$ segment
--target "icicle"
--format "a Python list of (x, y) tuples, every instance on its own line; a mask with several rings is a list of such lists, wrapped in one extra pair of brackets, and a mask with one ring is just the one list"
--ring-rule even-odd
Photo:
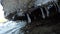
[(56, 3), (58, 2), (54, 2), (57, 6), (60, 13), (60, 8), (58, 4)]
[(44, 16), (43, 8), (39, 8), (41, 9), (43, 19), (45, 19), (45, 14)]
[(31, 20), (28, 14), (27, 13), (28, 23), (31, 23)]
[[(57, 3), (53, 1), (53, 5), (57, 8), (60, 9)], [(56, 8), (56, 10), (57, 10), (57, 9)]]
[(15, 17), (16, 13), (12, 18), (12, 20), (15, 20)]
[(56, 5), (53, 1), (53, 4), (56, 8)]
[(47, 15), (48, 18), (49, 16), (49, 12), (47, 7), (44, 7), (46, 11)]

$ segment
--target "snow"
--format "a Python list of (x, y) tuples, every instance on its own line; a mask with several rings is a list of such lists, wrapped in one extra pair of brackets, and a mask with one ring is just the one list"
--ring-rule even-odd
[(5, 19), (4, 14), (3, 8), (1, 4), (0, 5), (0, 23), (3, 22), (7, 21), (7, 19)]

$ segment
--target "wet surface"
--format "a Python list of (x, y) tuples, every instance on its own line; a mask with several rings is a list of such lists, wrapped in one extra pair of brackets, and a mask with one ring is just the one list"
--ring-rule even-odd
[[(25, 32), (25, 34), (59, 34), (60, 33), (60, 14), (59, 11), (58, 11), (60, 7), (58, 6), (58, 4), (55, 3), (56, 2), (56, 0), (54, 0), (54, 2), (51, 3), (50, 1), (53, 1), (53, 0), (49, 0), (47, 1), (47, 0), (38, 0), (36, 1), (34, 6), (38, 8), (34, 10), (31, 10), (31, 12), (29, 13), (29, 15), (27, 13), (26, 16), (22, 16), (23, 17), (15, 15), (14, 20), (13, 21), (18, 21), (18, 22), (16, 22), (19, 26), (17, 27), (16, 23), (14, 26), (16, 25), (17, 28), (21, 27), (23, 31), (23, 34)], [(4, 9), (8, 11), (6, 11), (6, 15), (5, 16), (7, 15), (7, 17), (6, 17), (8, 20), (9, 18), (12, 19), (12, 17), (13, 15), (16, 14), (17, 11), (18, 11), (18, 13), (19, 13), (20, 10), (20, 7), (23, 8), (25, 10), (25, 8), (23, 8), (25, 4), (24, 4), (24, 1), (23, 0), (21, 6), (19, 5), (19, 7), (18, 7), (18, 2), (16, 0), (14, 0), (13, 1), (11, 0), (11, 2), (9, 3), (8, 1), (6, 4), (3, 5), (6, 5)], [(22, 21), (26, 20), (30, 22), (32, 22), (27, 24), (25, 22), (21, 22)], [(10, 25), (12, 22), (8, 22), (9, 24), (6, 24), (9, 25), (9, 27), (11, 27), (11, 25)], [(10, 32), (10, 30), (6, 31), (8, 33)], [(17, 31), (17, 32), (21, 32), (21, 31)], [(2, 29), (2, 31), (4, 31), (5, 29), (4, 30)], [(18, 20), (21, 20), (21, 21), (18, 21)], [(19, 22), (21, 22), (20, 25)], [(1, 32), (5, 34), (4, 32)], [(10, 15), (8, 15), (9, 13)], [(14, 25), (12, 24), (12, 26)], [(26, 1), (28, 1), (26, 0)], [(43, 3), (41, 4), (41, 3)], [(11, 7), (9, 8), (9, 7)], [(11, 13), (10, 12), (11, 11)], [(14, 11), (12, 12), (12, 11)], [(15, 13), (13, 14), (13, 13)], [(25, 26), (25, 25), (27, 25)], [(7, 28), (9, 28), (7, 27)], [(16, 1), (16, 2), (15, 1)], [(21, 2), (21, 1), (20, 1)], [(12, 2), (12, 3), (11, 2)], [(48, 2), (49, 2), (49, 3)], [(10, 3), (11, 3), (11, 4)], [(48, 4), (47, 3), (48, 3)], [(19, 8), (19, 9), (18, 8)], [(30, 14), (31, 13), (31, 14)], [(18, 14), (19, 15), (19, 14)], [(4, 27), (5, 27), (5, 26)], [(22, 28), (23, 27), (23, 28)], [(14, 29), (14, 28), (13, 28)], [(14, 31), (15, 32), (15, 31)], [(12, 33), (13, 34), (13, 33)], [(22, 34), (22, 33), (21, 34)]]

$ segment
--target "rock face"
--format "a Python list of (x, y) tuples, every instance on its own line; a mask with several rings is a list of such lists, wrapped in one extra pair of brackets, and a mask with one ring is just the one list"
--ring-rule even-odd
[[(35, 8), (38, 7), (38, 9), (35, 10), (33, 10), (33, 12), (31, 11), (30, 17), (31, 17), (32, 20), (32, 23), (28, 25), (30, 25), (30, 27), (27, 27), (28, 30), (31, 30), (30, 28), (34, 29), (30, 32), (30, 34), (55, 34), (55, 31), (52, 32), (51, 33), (52, 29), (54, 30), (56, 28), (58, 31), (56, 31), (56, 33), (58, 34), (60, 29), (59, 30), (58, 29), (60, 25), (59, 25), (58, 24), (56, 25), (57, 22), (59, 23), (60, 22), (60, 16), (59, 16), (60, 14), (58, 15), (58, 12), (55, 9), (57, 9), (58, 6), (56, 6), (56, 4), (53, 3), (53, 4), (50, 1), (52, 1), (52, 0), (49, 0), (48, 1), (46, 0), (46, 2), (45, 3), (47, 2), (50, 2), (51, 3), (51, 5), (48, 3), (48, 5), (47, 4), (44, 4), (44, 2), (45, 0), (43, 0), (43, 1), (42, 0), (2, 0), (1, 3), (3, 7), (4, 13), (5, 14), (5, 18), (6, 18), (8, 19), (11, 20), (12, 18), (14, 18), (13, 16), (15, 16), (17, 14), (18, 16), (24, 16), (24, 14), (27, 10), (31, 9), (32, 6), (34, 6)], [(43, 5), (41, 5), (41, 2), (38, 1), (42, 1)], [(19, 19), (20, 17), (18, 17), (14, 19)], [(46, 19), (41, 19), (42, 17), (45, 18), (46, 17)], [(45, 7), (49, 8), (46, 10)], [(48, 15), (49, 14), (49, 18), (47, 18)], [(42, 10), (41, 10), (41, 7), (42, 7)], [(35, 21), (38, 21), (38, 22), (35, 22)], [(57, 27), (57, 25), (59, 26)], [(56, 0), (53, 0), (56, 1)], [(36, 18), (38, 18), (36, 19)], [(52, 25), (54, 25), (52, 26)], [(55, 26), (56, 25), (56, 27)], [(27, 31), (27, 32), (29, 32)], [(54, 4), (54, 5), (53, 4)], [(52, 5), (53, 5), (53, 6)], [(49, 10), (48, 9), (49, 9)], [(48, 11), (47, 10), (48, 10)], [(29, 12), (29, 11), (28, 12)], [(47, 11), (47, 12), (46, 12)], [(49, 12), (49, 13), (48, 12)], [(45, 16), (45, 17), (44, 16)], [(50, 18), (51, 17), (51, 18)], [(35, 21), (34, 21), (35, 20)], [(34, 22), (33, 21), (34, 21)], [(35, 27), (35, 28), (34, 28)]]
[(28, 5), (31, 0), (1, 0), (1, 4), (2, 4), (5, 16), (7, 19), (11, 19), (13, 15), (14, 15), (18, 12), (21, 16), (22, 14), (22, 13), (27, 11), (28, 9)]
[[(40, 3), (46, 4), (48, 2), (53, 1), (57, 1), (55, 0), (1, 0), (1, 3), (3, 7), (5, 18), (9, 19), (10, 21), (13, 17), (13, 16), (17, 14), (19, 16), (23, 16), (23, 13), (27, 13), (25, 12), (30, 9), (32, 6), (36, 6), (34, 7), (39, 6), (43, 5)], [(40, 1), (42, 2), (39, 2)], [(44, 1), (45, 1), (45, 2), (44, 3)], [(29, 12), (30, 11), (28, 11), (28, 12)]]

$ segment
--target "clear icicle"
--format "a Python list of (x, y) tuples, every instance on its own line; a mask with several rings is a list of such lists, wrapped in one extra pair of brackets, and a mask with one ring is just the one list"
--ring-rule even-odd
[(40, 8), (41, 10), (43, 19), (45, 19), (45, 16), (42, 8)]
[(57, 3), (57, 2), (54, 3), (57, 5), (59, 11), (60, 13), (60, 8), (58, 4)]
[(47, 7), (44, 7), (46, 11), (48, 18), (49, 16), (49, 12)]
[(31, 23), (31, 20), (28, 14), (27, 13), (28, 23)]
[[(53, 0), (53, 5), (57, 8), (57, 6), (55, 2)], [(56, 10), (57, 10), (58, 9), (56, 9)]]

